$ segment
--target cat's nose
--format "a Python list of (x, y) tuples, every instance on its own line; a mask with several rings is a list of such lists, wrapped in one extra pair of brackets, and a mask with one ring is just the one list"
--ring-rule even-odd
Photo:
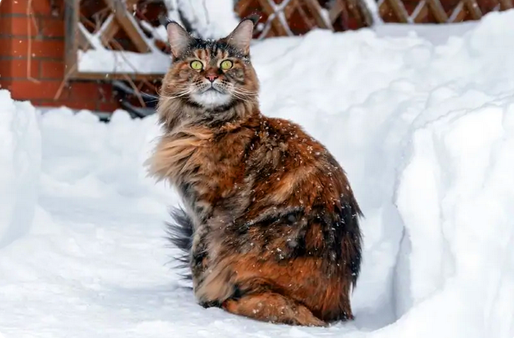
[(213, 74), (209, 74), (205, 76), (211, 83), (215, 81), (218, 77), (218, 76)]

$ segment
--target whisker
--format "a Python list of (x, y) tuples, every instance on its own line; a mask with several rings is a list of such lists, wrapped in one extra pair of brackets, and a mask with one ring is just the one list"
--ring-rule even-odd
[(170, 99), (180, 98), (188, 95), (192, 93), (192, 90), (190, 89), (186, 89), (184, 90), (175, 92), (173, 95), (168, 95), (162, 97)]
[(243, 92), (235, 90), (231, 93), (235, 96), (242, 96), (251, 98), (252, 97), (256, 97), (257, 95), (257, 93), (253, 92)]
[(245, 89), (237, 88), (233, 88), (234, 92), (238, 92), (238, 93), (250, 95), (254, 96), (258, 94), (257, 93), (253, 91), (250, 91)]

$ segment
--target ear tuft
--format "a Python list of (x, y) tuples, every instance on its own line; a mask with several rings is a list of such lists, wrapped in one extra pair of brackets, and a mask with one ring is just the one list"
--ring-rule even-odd
[(173, 21), (169, 21), (166, 25), (166, 28), (168, 37), (168, 41), (170, 45), (172, 55), (177, 58), (185, 52), (189, 46), (192, 38), (190, 34), (181, 26), (177, 22)]
[(253, 37), (253, 33), (254, 27), (260, 17), (255, 15), (244, 19), (240, 22), (233, 32), (229, 34), (226, 38), (227, 42), (234, 47), (244, 53), (244, 55), (248, 55), (250, 50), (250, 44)]

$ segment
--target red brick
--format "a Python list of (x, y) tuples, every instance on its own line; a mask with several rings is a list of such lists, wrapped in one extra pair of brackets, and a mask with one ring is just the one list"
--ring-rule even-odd
[(53, 37), (51, 38), (60, 37), (64, 37), (64, 21), (59, 18), (38, 18), (38, 26), (40, 30), (40, 35), (44, 37)]
[[(5, 34), (11, 34), (11, 19), (13, 18), (7, 17), (1, 17), (0, 20), (0, 33)], [(0, 3), (0, 8), (2, 8), (2, 6)]]
[[(1, 39), (0, 37), (0, 55), (7, 52), (10, 50), (11, 46), (11, 39)], [(2, 52), (3, 50), (3, 53)]]
[(10, 65), (9, 64), (9, 60), (0, 60), (0, 79), (8, 77), (8, 70)]
[(0, 38), (0, 57), (11, 57), (13, 54), (12, 50), (12, 46), (13, 40), (9, 38)]
[(63, 61), (51, 61), (41, 60), (40, 63), (40, 77), (43, 79), (63, 79), (65, 74), (65, 65)]
[(100, 83), (96, 84), (98, 85), (100, 96), (101, 97), (103, 101), (111, 101), (114, 97), (113, 93), (112, 84), (108, 83)]
[(24, 16), (26, 17), (13, 17), (9, 18), (10, 22), (7, 29), (9, 30), (10, 34), (17, 36), (29, 36), (41, 38), (56, 37), (64, 37), (64, 21), (59, 18), (44, 18), (30, 17)]
[(11, 82), (10, 78), (9, 80), (5, 78), (0, 78), (0, 89), (5, 89), (10, 90)]
[[(11, 91), (13, 98), (20, 100), (27, 100), (45, 99), (49, 100), (54, 98), (59, 89), (61, 85), (61, 81), (42, 81), (38, 83), (28, 80), (21, 80), (17, 81), (13, 81), (11, 85)], [(59, 99), (64, 100), (69, 97), (69, 91), (65, 87)]]
[(3, 65), (3, 69), (0, 74), (0, 77), (21, 78), (28, 78), (28, 65), (30, 64), (31, 68), (30, 70), (30, 74), (32, 78), (39, 78), (39, 61), (35, 60), (19, 59), (15, 59), (13, 60), (5, 60), (1, 62)]
[(4, 1), (3, 5), (1, 1), (0, 2), (0, 15), (9, 15), (12, 11), (12, 6), (11, 2), (13, 1)]
[(11, 45), (6, 49), (0, 49), (0, 56), (27, 57), (29, 48), (29, 41), (31, 41), (31, 53), (32, 57), (37, 58), (41, 57), (46, 58), (64, 59), (65, 47), (64, 41), (56, 40), (40, 40), (34, 39), (30, 40), (22, 38), (0, 38), (0, 45)]
[[(38, 27), (36, 27), (35, 22), (36, 19), (27, 16), (23, 17), (10, 17), (11, 23), (10, 30), (10, 34), (20, 36), (36, 36), (38, 33)], [(30, 33), (29, 31), (30, 28)]]
[(117, 109), (120, 108), (120, 104), (118, 102), (112, 101), (114, 102), (102, 102), (98, 103), (98, 111), (107, 112), (113, 112)]
[(94, 101), (89, 100), (89, 101), (66, 100), (38, 100), (33, 102), (36, 106), (57, 107), (63, 106), (67, 107), (71, 109), (85, 109), (95, 111), (96, 109), (97, 103)]
[(98, 83), (92, 82), (72, 82), (70, 85), (70, 93), (72, 99), (84, 100), (100, 100), (101, 98), (99, 90)]
[[(31, 9), (34, 14), (39, 15), (50, 15), (51, 13), (50, 1), (46, 0), (31, 0)], [(12, 13), (21, 14), (27, 14), (27, 9), (29, 4), (29, 0), (4, 0), (3, 2), (11, 3), (11, 7), (10, 9)]]

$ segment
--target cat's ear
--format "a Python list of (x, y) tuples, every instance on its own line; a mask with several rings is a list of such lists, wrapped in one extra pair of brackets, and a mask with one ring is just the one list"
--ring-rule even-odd
[(243, 19), (238, 25), (226, 38), (227, 43), (231, 45), (245, 54), (243, 55), (248, 55), (250, 50), (250, 44), (253, 37), (253, 31), (256, 24), (260, 18), (259, 16), (250, 16), (250, 17)]
[(172, 55), (176, 58), (180, 57), (187, 49), (190, 45), (192, 37), (184, 28), (174, 21), (169, 21), (166, 25), (167, 34), (168, 36), (168, 41), (170, 45)]

